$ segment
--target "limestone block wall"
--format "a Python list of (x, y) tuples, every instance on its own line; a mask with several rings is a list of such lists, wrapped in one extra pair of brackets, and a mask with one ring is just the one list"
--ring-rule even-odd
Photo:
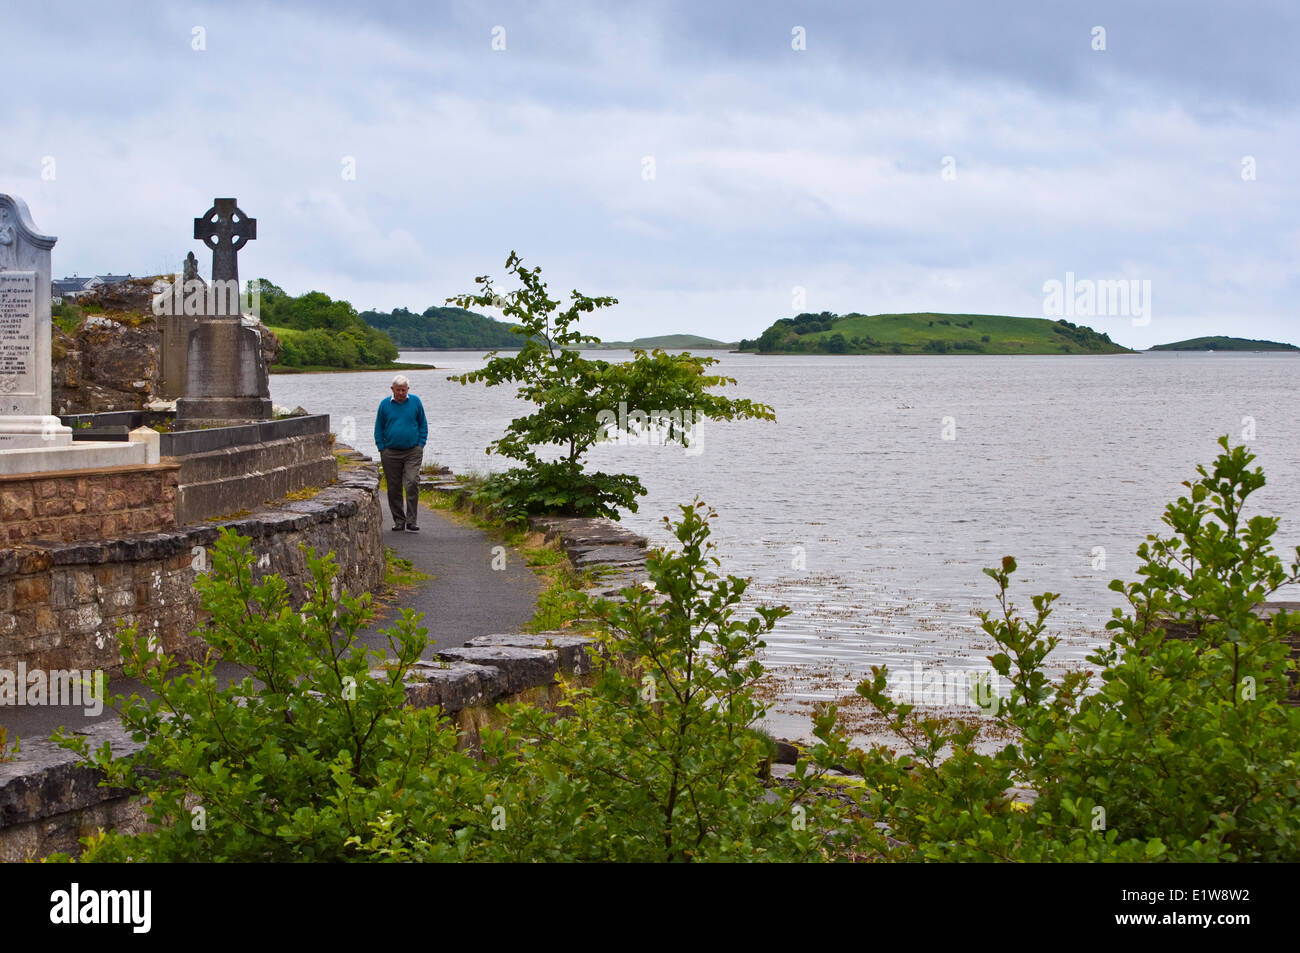
[(0, 547), (13, 546), (36, 540), (68, 542), (158, 531), (174, 527), (179, 466), (173, 462), (28, 474), (0, 475)]
[(372, 590), (381, 584), (385, 566), (376, 464), (366, 462), (340, 470), (338, 480), (310, 499), (259, 506), (245, 517), (143, 533), (68, 542), (29, 541), (26, 545), (0, 550), (0, 669), (12, 669), (21, 661), (30, 669), (101, 669), (110, 675), (122, 671), (115, 633), (119, 625), (135, 625), (138, 632), (152, 632), (162, 648), (183, 658), (196, 657), (206, 649), (201, 639), (188, 633), (203, 621), (193, 578), (210, 564), (205, 553), (225, 526), (249, 538), (259, 559), (258, 576), (273, 572), (285, 579), (295, 599), (303, 598), (307, 566), (300, 544), (335, 553), (342, 584), (355, 594)]

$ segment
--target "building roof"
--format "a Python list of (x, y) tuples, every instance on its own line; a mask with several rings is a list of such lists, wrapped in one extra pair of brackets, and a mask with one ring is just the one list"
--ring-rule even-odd
[(53, 280), (54, 291), (59, 294), (77, 293), (87, 290), (96, 279), (92, 276), (81, 277), (76, 276)]

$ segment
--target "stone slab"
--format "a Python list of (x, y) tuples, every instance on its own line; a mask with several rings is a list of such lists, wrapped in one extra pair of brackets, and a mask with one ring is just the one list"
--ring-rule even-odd
[(558, 651), (560, 668), (567, 674), (584, 674), (591, 670), (591, 662), (587, 648), (598, 643), (592, 636), (578, 635), (567, 632), (558, 631), (532, 634), (499, 634), (480, 636), (470, 639), (467, 645), (471, 647), (510, 647)]
[(472, 706), (488, 703), (507, 694), (506, 677), (500, 669), (492, 666), (459, 661), (448, 662), (444, 668), (435, 662), (419, 661), (408, 673), (406, 687), (407, 703), (415, 707), (440, 707), (445, 713), (455, 713)]
[(534, 687), (551, 683), (559, 672), (559, 650), (551, 650), (505, 646), (463, 646), (441, 650), (437, 654), (437, 658), (495, 667), (503, 673), (506, 693), (512, 694)]
[(564, 547), (579, 546), (612, 545), (645, 547), (648, 543), (644, 537), (610, 520), (597, 517), (573, 517), (536, 516), (528, 518), (529, 529), (545, 534), (546, 541), (558, 540)]
[(57, 238), (39, 233), (27, 205), (21, 198), (0, 193), (0, 415), (44, 416), (50, 414), (52, 407), (51, 253)]
[(161, 453), (165, 456), (183, 456), (301, 436), (329, 433), (329, 415), (308, 415), (308, 416), (250, 423), (231, 426), (162, 433)]
[[(20, 758), (10, 762), (0, 762), (0, 829), (82, 807), (88, 804), (122, 796), (125, 792), (97, 787), (101, 772), (79, 764), (77, 756), (47, 740), (22, 739)], [(88, 736), (92, 751), (97, 749), (108, 740), (116, 757), (139, 751), (144, 745), (133, 741), (118, 721), (114, 718), (81, 732)]]
[(569, 560), (578, 569), (606, 566), (617, 568), (626, 568), (643, 566), (646, 559), (646, 550), (633, 546), (593, 546), (568, 551)]
[(70, 428), (62, 424), (58, 417), (50, 415), (28, 415), (12, 416), (0, 416), (0, 451), (28, 449), (47, 449), (72, 444), (73, 434)]
[(39, 394), (36, 357), (37, 321), (36, 290), (37, 272), (28, 270), (0, 270), (0, 392), (8, 398), (36, 398)]
[(155, 449), (145, 442), (132, 442), (124, 444), (99, 442), (77, 443), (57, 447), (36, 449), (0, 450), (0, 475), (14, 475), (145, 464), (160, 462)]

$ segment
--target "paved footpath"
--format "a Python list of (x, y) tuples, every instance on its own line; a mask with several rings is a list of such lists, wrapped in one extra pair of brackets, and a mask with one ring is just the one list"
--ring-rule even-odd
[[(432, 577), (392, 596), (387, 607), (379, 610), (369, 629), (358, 631), (357, 638), (387, 654), (387, 640), (379, 632), (393, 623), (405, 607), (425, 614), (418, 624), (428, 629), (431, 642), (421, 657), (431, 659), (438, 649), (458, 647), (479, 635), (518, 633), (533, 616), (541, 582), (517, 555), (507, 553), (504, 570), (493, 570), (493, 547), (499, 544), (480, 529), (455, 522), (441, 512), (421, 505), (419, 533), (392, 532), (386, 499), (381, 499), (384, 518), (384, 544)], [(56, 727), (78, 728), (97, 719), (86, 716), (80, 707), (6, 707), (0, 710), (0, 724), (9, 729), (9, 738), (48, 738)], [(119, 678), (111, 680), (107, 692), (149, 695), (138, 681)], [(217, 679), (224, 684), (247, 674), (235, 665), (219, 663), (216, 667)]]
[(420, 532), (393, 532), (387, 502), (383, 497), (384, 544), (413, 563), (415, 568), (434, 577), (396, 594), (388, 608), (380, 612), (368, 631), (357, 634), (376, 649), (387, 644), (377, 630), (390, 626), (406, 607), (425, 614), (420, 624), (428, 629), (431, 644), (422, 657), (431, 659), (437, 650), (461, 646), (478, 635), (517, 633), (533, 616), (541, 586), (538, 577), (512, 552), (505, 555), (505, 569), (493, 570), (494, 547), (502, 545), (479, 529), (458, 523), (438, 510), (420, 506)]

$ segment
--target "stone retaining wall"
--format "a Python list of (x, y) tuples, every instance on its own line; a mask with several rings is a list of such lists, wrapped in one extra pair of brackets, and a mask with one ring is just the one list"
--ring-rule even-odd
[(243, 425), (168, 434), (160, 445), (163, 455), (174, 455), (181, 467), (176, 507), (177, 521), (180, 525), (246, 510), (264, 500), (275, 500), (310, 487), (322, 487), (334, 480), (337, 470), (328, 415), (316, 415)]
[[(28, 474), (0, 475), (0, 546), (16, 546), (36, 539), (67, 542), (153, 532), (174, 527), (179, 465), (173, 462)], [(0, 610), (8, 609), (0, 595)]]
[(260, 506), (246, 516), (118, 538), (55, 543), (36, 542), (0, 551), (0, 668), (13, 670), (20, 661), (30, 669), (102, 669), (110, 675), (120, 673), (121, 665), (115, 634), (118, 624), (135, 625), (138, 632), (153, 632), (162, 648), (182, 658), (199, 657), (206, 645), (189, 632), (203, 621), (193, 578), (211, 564), (206, 552), (225, 526), (249, 538), (259, 559), (257, 577), (274, 572), (286, 580), (296, 601), (304, 597), (307, 565), (300, 543), (315, 548), (318, 553), (335, 552), (341, 584), (356, 593), (371, 591), (381, 585), (385, 568), (377, 465), (364, 461), (340, 471), (338, 480), (310, 499)]

